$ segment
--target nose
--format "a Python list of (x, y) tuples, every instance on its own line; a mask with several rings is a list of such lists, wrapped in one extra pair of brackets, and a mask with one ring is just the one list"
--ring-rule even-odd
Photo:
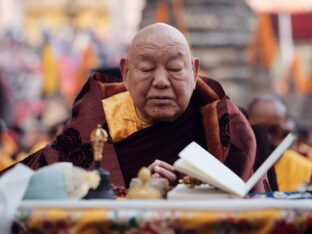
[(161, 89), (170, 87), (171, 83), (170, 83), (168, 75), (166, 71), (167, 70), (162, 69), (158, 69), (155, 73), (154, 75), (154, 79), (153, 80), (152, 85), (157, 88), (161, 88)]

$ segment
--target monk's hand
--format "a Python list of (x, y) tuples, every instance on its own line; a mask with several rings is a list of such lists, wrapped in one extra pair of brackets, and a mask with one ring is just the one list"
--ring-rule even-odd
[(150, 169), (152, 176), (153, 177), (160, 178), (158, 177), (166, 178), (169, 180), (170, 184), (176, 184), (177, 182), (177, 177), (174, 170), (173, 166), (163, 161), (159, 160), (155, 160), (155, 161), (147, 167)]

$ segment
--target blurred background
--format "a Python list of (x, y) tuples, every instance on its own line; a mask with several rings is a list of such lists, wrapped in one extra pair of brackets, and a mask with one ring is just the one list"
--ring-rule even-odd
[(154, 22), (163, 22), (173, 25), (183, 32), (190, 43), (193, 55), (201, 58), (201, 74), (218, 80), (223, 86), (228, 96), (244, 109), (255, 95), (266, 93), (278, 94), (285, 102), (293, 119), (301, 125), (305, 132), (311, 131), (312, 113), (312, 0), (306, 0), (177, 0), (48, 0), (0, 0), (0, 110), (1, 128), (8, 132), (13, 141), (12, 152), (31, 152), (41, 146), (34, 147), (40, 142), (47, 142), (57, 134), (70, 116), (71, 104), (92, 70), (99, 70), (119, 76), (118, 67), (120, 57), (126, 54), (127, 48), (135, 32), (144, 26)]

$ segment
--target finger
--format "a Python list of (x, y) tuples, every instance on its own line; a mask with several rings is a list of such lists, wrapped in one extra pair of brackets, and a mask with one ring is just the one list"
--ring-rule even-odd
[(176, 171), (175, 170), (173, 166), (163, 161), (159, 160), (155, 160), (155, 163), (156, 165), (166, 169), (172, 172)]
[(157, 173), (155, 173), (151, 175), (153, 176), (151, 177), (156, 178), (160, 178), (161, 176)]
[(154, 171), (154, 163), (153, 163), (149, 165), (148, 168), (151, 172), (152, 174)]
[(148, 166), (148, 168), (151, 172), (152, 174), (155, 173), (155, 168), (158, 164), (156, 161), (156, 159), (153, 163)]
[(160, 176), (168, 179), (168, 180), (173, 182), (177, 180), (177, 177), (173, 172), (169, 171), (166, 169), (159, 166), (155, 166), (155, 169), (154, 167), (155, 172), (159, 174)]

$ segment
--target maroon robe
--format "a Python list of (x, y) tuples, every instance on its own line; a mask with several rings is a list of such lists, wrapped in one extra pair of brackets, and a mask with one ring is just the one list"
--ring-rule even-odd
[[(249, 123), (237, 107), (229, 99), (225, 94), (220, 84), (213, 80), (206, 78), (200, 78), (197, 82), (190, 104), (186, 111), (175, 122), (159, 123), (135, 133), (115, 144), (109, 139), (104, 148), (102, 166), (111, 173), (111, 181), (116, 186), (123, 186), (128, 185), (129, 181), (142, 166), (147, 166), (156, 159), (164, 160), (172, 164), (178, 157), (178, 152), (184, 148), (187, 144), (194, 140), (204, 147), (245, 181), (252, 175), (256, 149), (255, 137)], [(92, 156), (92, 148), (90, 142), (90, 132), (100, 123), (107, 130), (107, 125), (101, 100), (126, 90), (124, 84), (113, 78), (99, 73), (93, 73), (75, 100), (72, 111), (72, 117), (60, 135), (52, 142), (44, 148), (25, 159), (22, 162), (32, 168), (36, 169), (48, 164), (61, 161), (69, 161), (77, 166), (88, 169), (95, 168)], [(270, 190), (266, 179), (256, 186), (255, 191)]]

